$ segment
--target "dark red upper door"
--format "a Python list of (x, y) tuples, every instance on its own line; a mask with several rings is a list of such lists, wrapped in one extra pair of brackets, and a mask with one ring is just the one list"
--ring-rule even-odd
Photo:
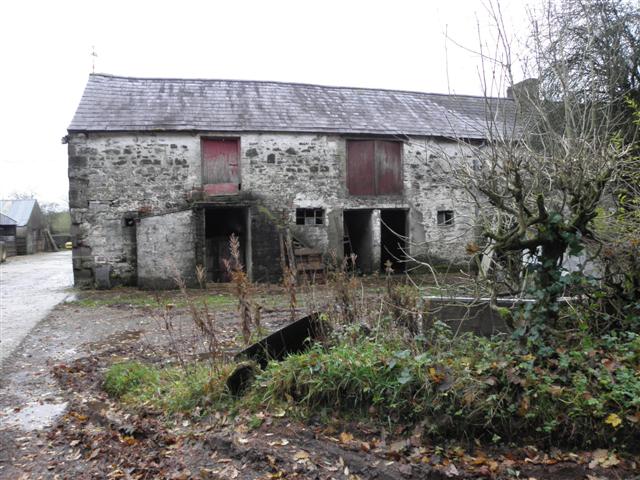
[(402, 176), (402, 143), (393, 141), (371, 140), (347, 140), (347, 187), (350, 195), (395, 195), (402, 194), (403, 187)]
[(375, 165), (374, 142), (367, 140), (349, 140), (347, 143), (347, 185), (349, 193), (353, 195), (375, 195)]
[(239, 143), (237, 139), (202, 139), (203, 186), (205, 193), (210, 195), (234, 193), (239, 191), (240, 185), (239, 156)]
[(401, 157), (402, 145), (400, 142), (388, 141), (375, 141), (375, 157), (377, 176), (377, 194), (382, 195), (402, 194)]

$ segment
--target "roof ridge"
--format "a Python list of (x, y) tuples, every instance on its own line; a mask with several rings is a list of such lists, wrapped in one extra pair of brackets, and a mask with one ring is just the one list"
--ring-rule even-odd
[(203, 82), (222, 82), (270, 84), (296, 86), (312, 87), (316, 87), (328, 89), (337, 89), (371, 91), (390, 92), (414, 94), (433, 96), (477, 98), (491, 100), (502, 100), (513, 101), (513, 99), (506, 97), (500, 97), (466, 94), (426, 92), (422, 91), (384, 88), (366, 87), (358, 87), (334, 85), (329, 85), (300, 82), (291, 82), (272, 80), (250, 80), (234, 79), (212, 78), (191, 78), (169, 77), (141, 77), (117, 75), (105, 73), (90, 73), (89, 77), (102, 77), (127, 80), (162, 81), (181, 81), (186, 82), (190, 81)]

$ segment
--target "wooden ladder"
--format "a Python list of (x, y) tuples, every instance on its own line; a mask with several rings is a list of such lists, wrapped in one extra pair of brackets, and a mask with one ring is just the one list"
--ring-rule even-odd
[(344, 227), (343, 240), (343, 254), (345, 258), (352, 253), (354, 253), (351, 240), (350, 235), (348, 228), (348, 227), (345, 223)]
[(309, 248), (298, 239), (292, 236), (293, 251), (295, 259), (295, 270), (299, 280), (304, 276), (309, 281), (320, 283), (324, 283), (326, 279), (325, 267), (321, 250)]

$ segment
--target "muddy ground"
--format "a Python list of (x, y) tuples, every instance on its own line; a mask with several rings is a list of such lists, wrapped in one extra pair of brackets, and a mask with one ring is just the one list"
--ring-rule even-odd
[[(320, 421), (313, 418), (305, 422), (290, 418), (286, 411), (229, 414), (221, 410), (198, 420), (185, 415), (168, 419), (153, 411), (133, 412), (109, 397), (101, 388), (105, 371), (113, 363), (133, 358), (161, 364), (168, 356), (169, 339), (162, 329), (161, 309), (156, 302), (171, 303), (179, 344), (194, 344), (187, 307), (177, 298), (156, 298), (133, 289), (114, 292), (86, 292), (79, 301), (59, 305), (28, 336), (2, 369), (0, 389), (0, 479), (72, 478), (267, 479), (283, 478), (306, 479), (542, 478), (561, 479), (638, 478), (636, 458), (620, 455), (613, 457), (594, 452), (539, 451), (532, 447), (499, 448), (475, 445), (435, 445), (423, 442), (418, 430), (386, 430), (377, 422)], [(228, 289), (209, 291), (223, 343), (229, 354), (236, 349), (240, 338), (235, 302)], [(276, 290), (263, 292), (263, 323), (269, 331), (286, 324), (290, 317), (285, 295)], [(185, 348), (184, 355), (195, 353)]]

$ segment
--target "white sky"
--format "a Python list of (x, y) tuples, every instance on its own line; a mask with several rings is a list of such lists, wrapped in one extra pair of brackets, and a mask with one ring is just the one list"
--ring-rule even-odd
[[(92, 66), (91, 48), (96, 45), (96, 72), (130, 76), (273, 80), (362, 87), (374, 87), (448, 93), (482, 94), (479, 57), (445, 40), (445, 32), (458, 43), (477, 49), (479, 25), (486, 39), (491, 26), (482, 0), (385, 0), (261, 1), (235, 0), (125, 1), (61, 0), (55, 1), (3, 0), (0, 6), (0, 57), (3, 71), (0, 77), (0, 136), (0, 199), (16, 192), (34, 192), (40, 201), (67, 203), (67, 149), (61, 142), (77, 106)], [(504, 18), (511, 31), (520, 34), (526, 23), (525, 0), (503, 0)]]

